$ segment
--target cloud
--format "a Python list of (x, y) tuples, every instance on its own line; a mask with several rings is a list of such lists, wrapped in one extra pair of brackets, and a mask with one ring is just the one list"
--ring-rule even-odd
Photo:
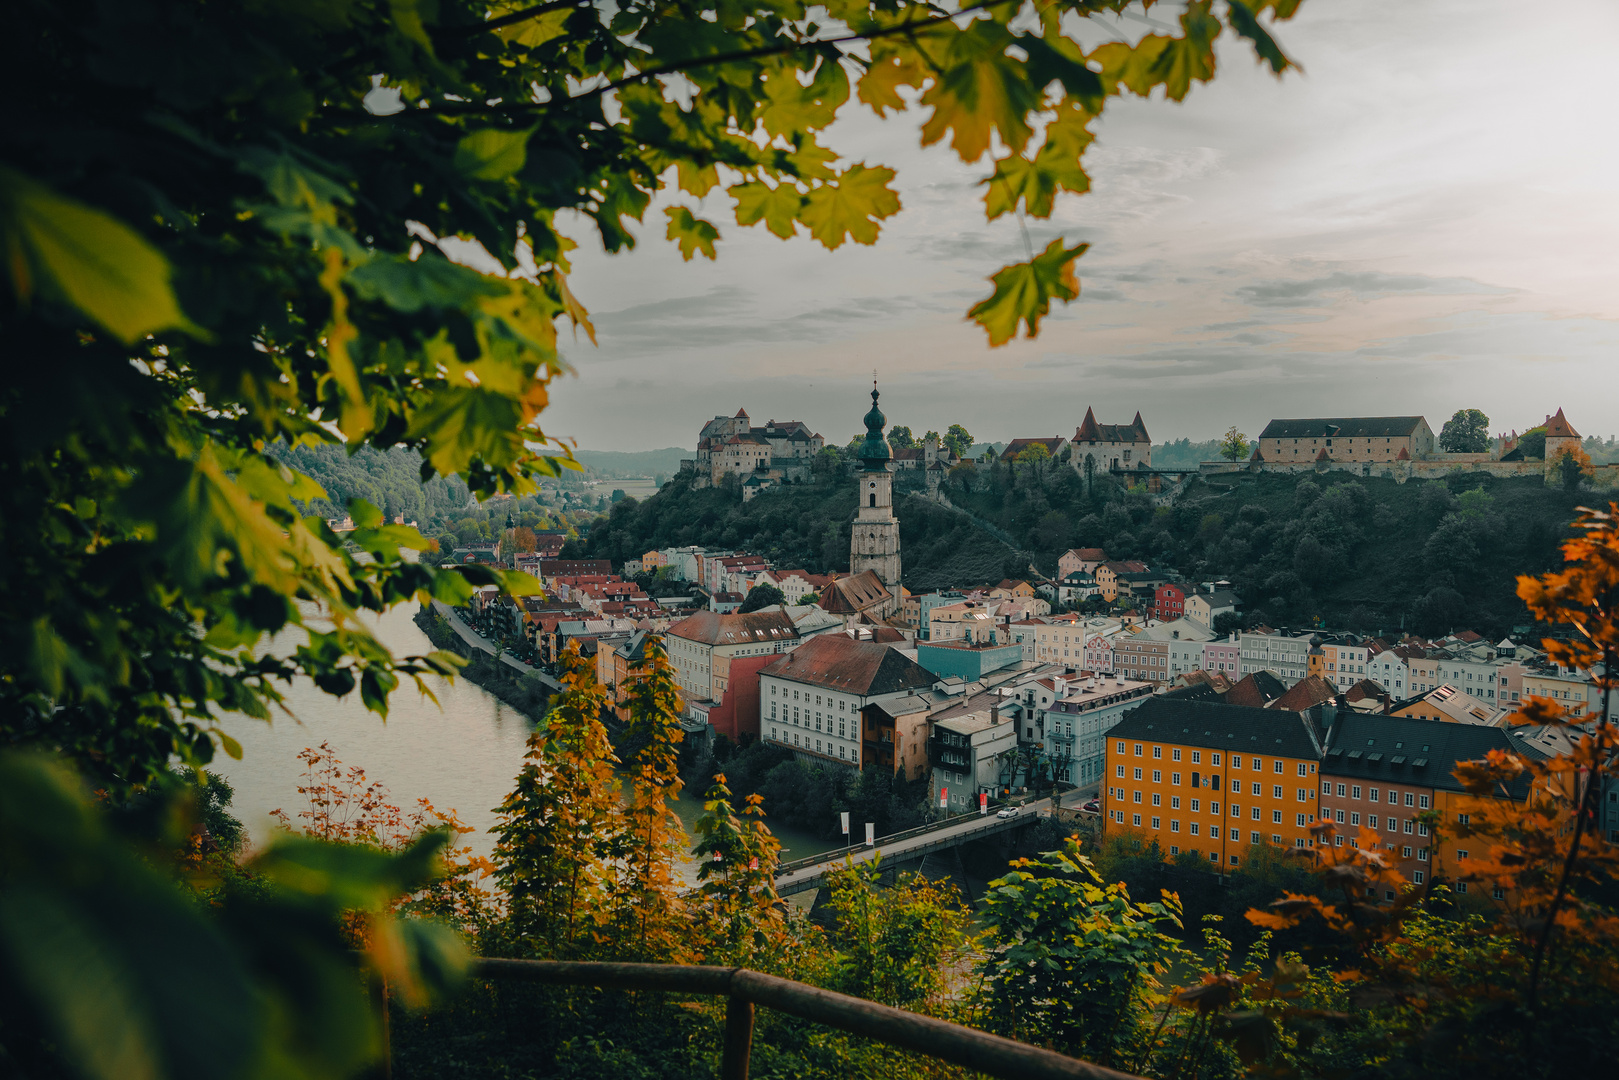
[(1463, 278), (1442, 278), (1419, 274), (1396, 274), (1373, 270), (1337, 270), (1327, 274), (1303, 279), (1273, 279), (1240, 286), (1232, 293), (1237, 299), (1257, 307), (1317, 307), (1331, 298), (1341, 297), (1357, 300), (1371, 300), (1398, 294), (1453, 295), (1506, 295), (1514, 290)]

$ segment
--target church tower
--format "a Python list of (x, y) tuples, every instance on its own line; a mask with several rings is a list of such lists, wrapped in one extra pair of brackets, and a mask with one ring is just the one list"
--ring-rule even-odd
[(894, 597), (896, 611), (901, 593), (901, 568), (899, 524), (893, 513), (892, 494), (891, 452), (882, 432), (887, 420), (878, 407), (879, 394), (874, 380), (871, 409), (863, 419), (868, 431), (857, 453), (861, 466), (855, 473), (859, 501), (852, 525), (850, 564), (851, 576), (871, 570)]

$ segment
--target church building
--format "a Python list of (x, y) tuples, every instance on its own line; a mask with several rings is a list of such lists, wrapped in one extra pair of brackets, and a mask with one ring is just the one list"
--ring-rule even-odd
[(857, 452), (861, 467), (854, 472), (858, 501), (852, 524), (849, 577), (839, 579), (823, 592), (821, 606), (832, 613), (844, 616), (847, 621), (879, 622), (900, 612), (902, 594), (899, 524), (893, 512), (891, 450), (882, 432), (887, 420), (878, 406), (879, 393), (874, 383), (871, 409), (864, 418), (867, 433)]

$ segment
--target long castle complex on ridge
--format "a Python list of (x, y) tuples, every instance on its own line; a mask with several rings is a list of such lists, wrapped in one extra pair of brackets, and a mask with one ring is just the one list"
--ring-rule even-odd
[(695, 462), (695, 488), (718, 484), (725, 475), (734, 474), (745, 480), (756, 477), (769, 480), (790, 479), (797, 481), (808, 477), (814, 458), (824, 445), (822, 435), (811, 432), (803, 422), (770, 420), (762, 427), (754, 427), (744, 409), (732, 417), (717, 416), (700, 430)]

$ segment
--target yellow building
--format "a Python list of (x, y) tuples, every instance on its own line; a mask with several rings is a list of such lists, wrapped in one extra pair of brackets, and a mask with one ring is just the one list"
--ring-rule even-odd
[(1169, 697), (1154, 697), (1129, 713), (1106, 735), (1103, 809), (1104, 833), (1139, 838), (1143, 844), (1156, 842), (1167, 858), (1190, 851), (1225, 869), (1243, 866), (1247, 854), (1260, 845), (1290, 848), (1313, 848), (1312, 828), (1317, 822), (1321, 735), (1307, 714)]
[[(1584, 717), (1593, 686), (1588, 677), (1578, 674), (1563, 674), (1554, 669), (1547, 671), (1528, 671), (1522, 676), (1524, 702), (1536, 698), (1550, 698), (1566, 709), (1571, 717)], [(1591, 710), (1593, 718), (1602, 711), (1599, 705)]]

